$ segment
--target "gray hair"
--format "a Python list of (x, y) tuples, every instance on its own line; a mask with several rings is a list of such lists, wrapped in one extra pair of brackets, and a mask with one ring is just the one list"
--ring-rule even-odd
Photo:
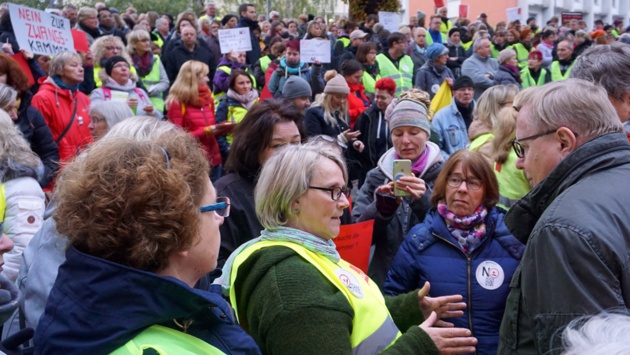
[(113, 101), (109, 100), (111, 101), (106, 101), (94, 103), (91, 105), (89, 113), (91, 115), (96, 114), (102, 116), (105, 120), (107, 124), (108, 128), (112, 128), (116, 124), (130, 117), (134, 117), (133, 111), (129, 107), (126, 102), (120, 101)]
[(536, 92), (532, 92), (528, 98), (521, 103), (523, 107), (527, 106), (529, 110), (529, 128), (535, 131), (544, 132), (562, 127), (566, 127), (579, 134), (584, 142), (608, 133), (619, 132), (624, 132), (623, 128), (615, 110), (611, 103), (605, 90), (591, 82), (580, 79), (571, 78), (564, 81), (552, 82), (536, 88)]
[(42, 164), (40, 159), (31, 149), (29, 144), (23, 137), (19, 129), (13, 122), (9, 116), (5, 111), (0, 110), (0, 181), (5, 182), (9, 180), (23, 176), (29, 176), (37, 179), (39, 171)]
[(0, 83), (0, 108), (5, 108), (16, 100), (18, 94), (17, 91), (10, 86), (5, 84)]
[(494, 129), (498, 121), (498, 116), (502, 106), (508, 104), (508, 99), (514, 100), (515, 95), (517, 94), (519, 90), (518, 86), (511, 84), (513, 85), (499, 85), (493, 86), (486, 90), (479, 98), (475, 107), (474, 117), (475, 120), (479, 120), (490, 129)]
[(254, 192), (257, 216), (264, 228), (274, 229), (286, 224), (291, 219), (295, 217), (295, 213), (291, 209), (292, 204), (300, 197), (306, 193), (314, 174), (318, 169), (318, 163), (323, 159), (331, 159), (341, 170), (346, 183), (348, 178), (344, 160), (330, 145), (326, 145), (320, 142), (315, 142), (302, 145), (291, 145), (275, 153), (263, 166)]
[(472, 49), (473, 53), (476, 53), (478, 49), (478, 48), (483, 40), (488, 40), (489, 42), (489, 39), (484, 37), (479, 37), (473, 41)]
[(626, 314), (602, 313), (602, 314), (575, 319), (566, 327), (562, 334), (564, 351), (562, 355), (579, 355), (583, 354), (600, 355), (622, 355), (630, 353), (630, 344), (627, 340), (630, 329), (630, 317)]
[(418, 32), (422, 31), (421, 30), (425, 31), (426, 34), (426, 29), (422, 27), (416, 27), (414, 28), (412, 33), (414, 37), (418, 35)]
[(53, 56), (50, 62), (49, 75), (51, 77), (60, 75), (63, 71), (63, 68), (68, 61), (72, 59), (77, 59), (82, 63), (81, 57), (78, 53), (67, 51), (57, 53)]
[(503, 64), (504, 63), (513, 57), (516, 57), (516, 52), (514, 49), (510, 48), (505, 48), (507, 49), (504, 49), (500, 52), (498, 57), (497, 60), (499, 64)]
[(155, 24), (156, 28), (158, 26), (160, 26), (166, 22), (168, 20), (164, 20), (166, 19), (159, 17), (161, 18), (156, 19)]
[(576, 59), (570, 73), (570, 77), (586, 80), (596, 84), (604, 88), (610, 97), (620, 100), (623, 99), (624, 94), (630, 93), (630, 45), (615, 42), (610, 45), (600, 45), (594, 46), (588, 49)]
[(127, 138), (139, 141), (153, 141), (165, 135), (172, 134), (177, 131), (181, 131), (181, 128), (168, 121), (159, 120), (151, 116), (136, 116), (129, 120), (125, 120), (113, 126), (101, 140), (107, 137), (118, 137)]
[(82, 22), (86, 19), (91, 16), (96, 16), (98, 15), (98, 11), (94, 8), (90, 7), (82, 7), (78, 10), (77, 17), (77, 24)]

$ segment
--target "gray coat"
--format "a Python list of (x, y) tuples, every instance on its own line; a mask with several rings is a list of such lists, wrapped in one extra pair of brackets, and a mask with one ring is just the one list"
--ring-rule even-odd
[(557, 165), (548, 176), (512, 207), (506, 216), (505, 222), (513, 235), (527, 245), (520, 264), (513, 277), (500, 332), (499, 354), (560, 354), (562, 347), (560, 332), (571, 320), (587, 314), (596, 314), (609, 309), (627, 309), (630, 305), (630, 260), (627, 253), (630, 248), (630, 190), (627, 185), (630, 174), (630, 145), (624, 133), (611, 133), (596, 138), (580, 146)]
[(470, 77), (474, 83), (475, 93), (474, 97), (476, 101), (486, 89), (497, 84), (496, 82), (490, 78), (486, 77), (486, 74), (490, 74), (492, 78), (498, 70), (499, 65), (495, 58), (484, 58), (474, 53), (472, 56), (465, 60), (462, 66), (462, 74)]
[(414, 87), (418, 88), (430, 94), (430, 98), (432, 99), (438, 91), (440, 86), (444, 81), (445, 79), (449, 77), (454, 79), (454, 76), (452, 72), (448, 67), (444, 66), (444, 69), (440, 74), (437, 70), (435, 66), (431, 63), (427, 62), (420, 68), (417, 74)]

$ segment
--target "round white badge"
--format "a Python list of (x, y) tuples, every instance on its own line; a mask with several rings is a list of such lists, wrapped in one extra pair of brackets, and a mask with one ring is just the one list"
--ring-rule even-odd
[(405, 64), (404, 64), (400, 66), (402, 67), (401, 68), (405, 71), (409, 71), (409, 67)]
[(504, 271), (500, 265), (494, 261), (490, 261), (486, 260), (479, 265), (476, 270), (476, 278), (479, 285), (485, 289), (490, 290), (494, 290), (498, 288), (503, 284), (505, 277)]
[(357, 278), (350, 272), (346, 270), (340, 268), (335, 271), (336, 275), (339, 279), (348, 289), (351, 292), (358, 298), (363, 298), (363, 291), (359, 282)]
[(436, 84), (434, 84), (431, 88), (432, 93), (436, 94), (438, 91), (440, 87), (440, 85)]

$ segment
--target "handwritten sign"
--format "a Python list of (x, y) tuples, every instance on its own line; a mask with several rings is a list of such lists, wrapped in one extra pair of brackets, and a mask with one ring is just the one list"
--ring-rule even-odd
[(314, 39), (312, 40), (300, 40), (300, 61), (304, 63), (311, 63), (318, 59), (322, 63), (331, 63), (331, 45), (330, 40), (320, 40)]
[(60, 52), (67, 51), (74, 51), (73, 37), (72, 37), (69, 20), (62, 17), (51, 14), (25, 6), (9, 3), (10, 16), (18, 44), (21, 49), (30, 51), (35, 54), (46, 55), (53, 55)]
[(234, 28), (232, 29), (219, 29), (219, 35), (220, 49), (222, 54), (228, 53), (232, 51), (251, 51), (252, 49), (250, 34), (249, 28)]
[(368, 272), (368, 268), (374, 221), (372, 219), (367, 221), (341, 226), (339, 235), (333, 240), (342, 259), (358, 267), (366, 273)]
[(521, 20), (522, 15), (521, 14), (522, 12), (520, 7), (515, 7), (513, 8), (507, 8), (506, 11), (506, 15), (508, 23), (517, 20)]
[(378, 14), (379, 19), (379, 23), (381, 23), (385, 29), (393, 33), (393, 32), (397, 32), (400, 24), (400, 22), (398, 14), (394, 12), (387, 12), (379, 11)]

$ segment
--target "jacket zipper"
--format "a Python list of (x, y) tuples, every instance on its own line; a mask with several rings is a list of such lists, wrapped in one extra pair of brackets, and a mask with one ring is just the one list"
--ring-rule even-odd
[(205, 114), (205, 112), (203, 107), (203, 105), (200, 109), (204, 118), (205, 124), (206, 126), (210, 125), (208, 123), (208, 120)]

